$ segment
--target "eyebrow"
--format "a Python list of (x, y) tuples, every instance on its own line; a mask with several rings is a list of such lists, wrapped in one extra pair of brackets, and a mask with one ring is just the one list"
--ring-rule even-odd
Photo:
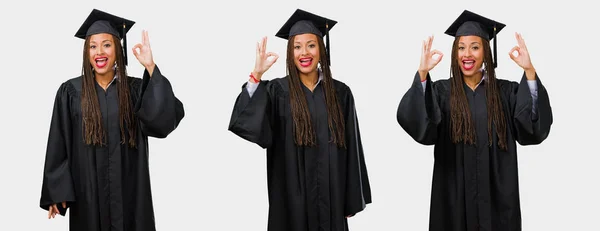
[[(113, 42), (111, 40), (105, 39), (107, 40), (104, 40), (100, 43), (109, 42)], [(97, 43), (94, 41), (90, 41), (90, 43)]]
[[(472, 44), (481, 44), (479, 42), (475, 41), (473, 42), (470, 43)], [(459, 42), (459, 45), (463, 45), (466, 43), (462, 42)]]
[[(314, 40), (310, 40), (305, 43), (316, 42), (315, 40)], [(296, 44), (301, 42), (294, 42)]]

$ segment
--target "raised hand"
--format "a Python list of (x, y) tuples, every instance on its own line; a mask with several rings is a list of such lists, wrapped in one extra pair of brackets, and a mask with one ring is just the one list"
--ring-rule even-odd
[(263, 37), (261, 42), (257, 43), (255, 67), (253, 73), (254, 77), (259, 81), (261, 80), (262, 74), (268, 70), (277, 60), (279, 57), (276, 53), (270, 52), (266, 52), (266, 49), (267, 37)]
[[(48, 219), (55, 218), (56, 214), (60, 214), (59, 210), (57, 206), (57, 204), (54, 204), (50, 206), (48, 212)], [(66, 208), (66, 202), (62, 202), (62, 207), (65, 208)]]
[(154, 70), (155, 64), (153, 60), (153, 58), (147, 31), (143, 30), (142, 33), (142, 43), (139, 43), (135, 45), (132, 49), (135, 56), (138, 60), (146, 69), (149, 73), (151, 77), (152, 75), (152, 71)]
[[(433, 36), (429, 36), (427, 40), (423, 41), (422, 53), (421, 58), (420, 65), (418, 71), (420, 75), (422, 81), (426, 79), (427, 73), (437, 65), (441, 60), (443, 56), (443, 53), (437, 50), (431, 50), (433, 40)], [(436, 59), (432, 57), (437, 54), (438, 55), (440, 56)]]
[[(515, 32), (515, 35), (517, 42), (518, 45), (512, 48), (509, 53), (510, 58), (526, 72), (527, 79), (532, 80), (536, 79), (535, 78), (535, 68), (534, 68), (530, 58), (529, 53), (523, 38), (522, 38), (521, 34)], [(518, 54), (516, 57), (513, 53), (516, 51)]]

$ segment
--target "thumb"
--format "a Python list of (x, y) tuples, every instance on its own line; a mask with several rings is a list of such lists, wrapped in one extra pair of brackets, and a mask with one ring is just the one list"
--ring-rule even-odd
[(520, 55), (520, 50), (518, 46), (516, 46), (512, 48), (509, 53), (510, 58), (514, 61), (518, 61), (515, 59), (517, 59), (517, 55), (516, 57), (513, 53), (516, 51), (520, 57), (521, 53)]
[[(431, 57), (434, 61), (435, 66), (436, 65), (441, 61), (443, 57), (443, 53), (441, 51), (437, 50), (433, 50), (432, 53)], [(437, 55), (438, 56), (436, 60), (434, 57), (434, 55)]]
[(279, 57), (276, 53), (270, 52), (267, 55), (267, 59), (269, 66), (273, 65), (277, 60)]
[(62, 207), (65, 208), (66, 208), (66, 202), (62, 202)]
[(141, 52), (142, 46), (141, 44), (136, 44), (132, 49), (134, 56), (137, 58), (139, 55), (138, 48)]

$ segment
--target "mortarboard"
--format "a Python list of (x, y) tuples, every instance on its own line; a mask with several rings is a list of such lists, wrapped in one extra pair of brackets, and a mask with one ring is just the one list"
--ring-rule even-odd
[(333, 20), (322, 17), (305, 11), (298, 8), (287, 21), (280, 29), (276, 34), (276, 36), (287, 40), (292, 36), (300, 34), (311, 33), (321, 37), (325, 36), (326, 40), (327, 58), (329, 64), (331, 64), (330, 55), (329, 30), (338, 22)]
[(129, 20), (95, 9), (94, 8), (87, 18), (76, 33), (74, 37), (85, 39), (89, 36), (96, 34), (102, 33), (106, 33), (111, 34), (123, 40), (123, 51), (125, 65), (127, 65), (127, 55), (126, 34), (136, 22)]
[(451, 36), (457, 37), (462, 36), (466, 36), (473, 35), (478, 36), (488, 41), (494, 38), (493, 46), (494, 64), (494, 68), (497, 67), (497, 35), (506, 25), (502, 23), (492, 20), (467, 10), (464, 10), (462, 14), (456, 19), (446, 31), (445, 33)]

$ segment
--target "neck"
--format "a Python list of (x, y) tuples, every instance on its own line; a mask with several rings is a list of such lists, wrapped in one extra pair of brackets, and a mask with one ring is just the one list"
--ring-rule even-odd
[(302, 73), (301, 72), (299, 76), (302, 83), (308, 88), (312, 91), (315, 87), (318, 81), (318, 71), (316, 70), (307, 74)]
[(480, 83), (483, 76), (482, 72), (478, 72), (471, 76), (463, 76), (463, 80), (467, 86), (473, 90), (474, 90), (479, 83)]
[(109, 83), (114, 79), (115, 73), (113, 70), (110, 71), (104, 74), (94, 73), (95, 75), (95, 79), (101, 87), (103, 87), (106, 91), (106, 87), (107, 89)]

